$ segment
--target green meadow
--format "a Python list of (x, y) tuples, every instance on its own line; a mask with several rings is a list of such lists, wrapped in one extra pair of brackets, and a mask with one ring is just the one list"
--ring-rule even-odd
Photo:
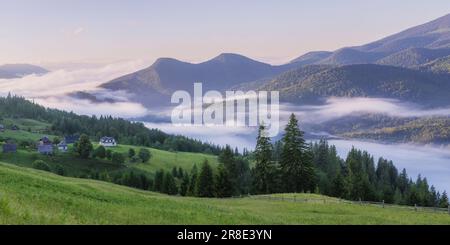
[[(143, 191), (100, 181), (65, 177), (42, 171), (0, 163), (0, 224), (450, 224), (450, 215), (444, 213), (422, 212), (416, 212), (399, 208), (382, 208), (378, 206), (363, 206), (352, 204), (325, 202), (293, 202), (262, 199), (252, 197), (221, 199), (214, 199), (170, 196), (147, 191)], [(329, 198), (312, 194), (295, 194), (299, 198)]]

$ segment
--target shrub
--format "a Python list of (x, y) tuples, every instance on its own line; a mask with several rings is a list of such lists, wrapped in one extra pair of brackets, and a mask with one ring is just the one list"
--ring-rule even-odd
[(41, 160), (37, 160), (33, 162), (32, 167), (39, 170), (50, 171), (50, 166), (49, 168), (48, 164)]
[(144, 148), (141, 148), (138, 155), (142, 162), (143, 163), (148, 162), (151, 158), (152, 157), (151, 153), (148, 149)]
[(125, 158), (123, 154), (115, 152), (111, 154), (113, 155), (112, 156), (111, 159), (112, 163), (117, 164), (123, 164), (125, 162)]

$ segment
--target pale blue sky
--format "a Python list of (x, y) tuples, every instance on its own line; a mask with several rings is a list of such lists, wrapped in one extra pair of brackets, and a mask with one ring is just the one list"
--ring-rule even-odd
[(173, 0), (147, 1), (131, 0), (127, 1), (111, 0), (0, 0), (0, 63), (24, 62), (33, 63), (65, 62), (107, 62), (128, 59), (143, 59), (151, 61), (161, 56), (178, 58), (189, 61), (202, 61), (223, 52), (231, 52), (240, 53), (256, 59), (276, 63), (286, 61), (308, 51), (319, 50), (332, 50), (345, 46), (362, 44), (428, 21), (450, 13), (450, 1), (446, 0), (425, 1), (421, 0), (379, 0), (375, 1), (347, 0), (284, 1), (228, 0), (217, 1), (211, 0)]

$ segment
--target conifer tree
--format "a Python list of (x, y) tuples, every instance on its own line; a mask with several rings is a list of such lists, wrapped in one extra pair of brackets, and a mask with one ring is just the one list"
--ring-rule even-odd
[(158, 171), (155, 174), (153, 186), (153, 190), (157, 192), (161, 192), (162, 190), (164, 176), (164, 172), (162, 169)]
[(182, 196), (186, 196), (188, 191), (189, 185), (189, 178), (188, 174), (184, 174), (183, 177), (182, 182), (180, 186), (180, 195)]
[(223, 165), (224, 164), (220, 164), (218, 168), (218, 173), (216, 177), (215, 185), (216, 187), (215, 188), (216, 196), (220, 198), (227, 197), (231, 197), (233, 193), (233, 187), (228, 171)]
[(176, 167), (174, 166), (172, 169), (172, 175), (174, 178), (178, 178), (178, 171)]
[(197, 184), (198, 172), (197, 167), (195, 164), (192, 168), (190, 176), (189, 187), (188, 185), (187, 195), (190, 196), (196, 196), (197, 194), (197, 189), (196, 191)]
[(207, 160), (205, 159), (197, 179), (197, 189), (196, 187), (198, 197), (213, 197), (214, 195), (214, 178), (212, 169), (209, 164)]
[(75, 150), (81, 158), (86, 159), (88, 158), (93, 150), (93, 146), (89, 138), (86, 134), (82, 134), (77, 142), (74, 144)]
[(166, 172), (163, 179), (162, 190), (161, 192), (171, 195), (175, 195), (178, 194), (178, 189), (176, 185), (175, 180), (173, 176), (170, 172)]
[(346, 196), (346, 191), (345, 182), (343, 177), (339, 172), (334, 179), (333, 178), (331, 189), (331, 194), (332, 196), (342, 198)]
[(257, 142), (254, 153), (256, 164), (255, 162), (255, 167), (253, 170), (253, 181), (254, 189), (256, 193), (271, 193), (275, 188), (274, 184), (276, 183), (276, 167), (272, 161), (272, 145), (269, 137), (267, 137), (266, 129), (264, 125), (260, 125), (257, 138)]
[(441, 196), (440, 198), (439, 205), (442, 208), (447, 208), (449, 204), (448, 196), (447, 195), (446, 191), (444, 191)]
[(315, 173), (312, 161), (312, 157), (308, 146), (305, 142), (303, 134), (298, 125), (298, 122), (294, 114), (291, 114), (289, 121), (285, 129), (285, 133), (282, 139), (283, 146), (282, 144), (280, 165), (281, 165), (283, 189), (284, 192), (296, 192), (313, 191), (315, 187)]

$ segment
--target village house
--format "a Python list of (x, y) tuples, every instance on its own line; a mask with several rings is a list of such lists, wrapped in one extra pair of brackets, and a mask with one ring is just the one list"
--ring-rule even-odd
[(16, 125), (12, 125), (11, 130), (15, 130), (13, 131), (19, 130), (19, 127)]
[(53, 146), (52, 142), (47, 138), (49, 137), (44, 137), (42, 138), (41, 138), (38, 144), (38, 152), (42, 154), (48, 155), (53, 153)]
[(0, 132), (4, 132), (5, 128), (3, 124), (0, 124)]
[(10, 141), (6, 142), (2, 147), (3, 151), (3, 153), (13, 153), (17, 152), (17, 146), (14, 142)]
[(66, 142), (64, 141), (60, 142), (57, 146), (59, 151), (63, 152), (67, 152), (68, 148), (68, 146)]
[(112, 137), (106, 137), (106, 136), (101, 138), (99, 144), (105, 147), (115, 147), (117, 145), (116, 140)]
[(65, 136), (64, 141), (67, 144), (73, 144), (79, 140), (79, 136), (77, 135), (68, 135), (70, 136)]

